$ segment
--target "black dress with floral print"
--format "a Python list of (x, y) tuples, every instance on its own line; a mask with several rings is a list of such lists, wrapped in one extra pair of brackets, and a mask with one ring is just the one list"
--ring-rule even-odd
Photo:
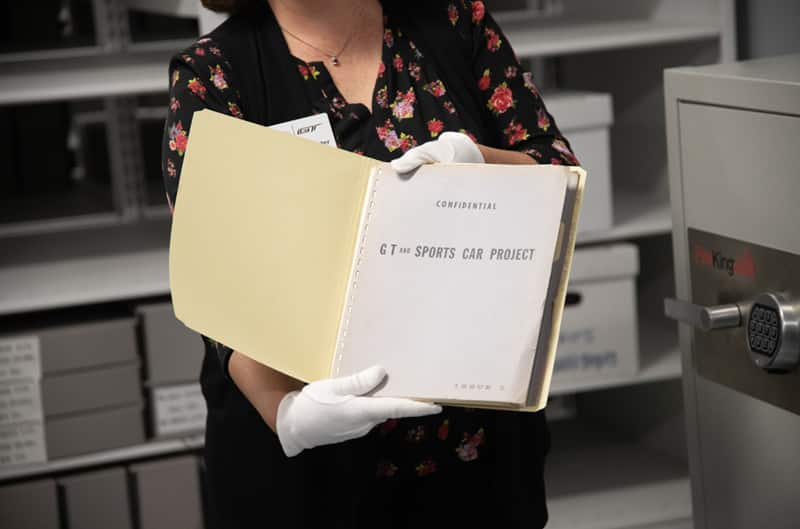
[[(334, 126), (334, 132), (340, 148), (363, 154), (368, 135), (376, 135), (385, 145), (385, 159), (392, 159), (418, 144), (436, 139), (442, 131), (460, 131), (480, 142), (475, 132), (464, 128), (446, 87), (437, 74), (435, 67), (400, 30), (394, 27), (390, 18), (385, 16), (383, 57), (377, 68), (372, 108), (359, 104), (350, 104), (342, 97), (323, 63), (296, 60), (298, 73), (305, 80), (315, 111), (328, 113)], [(478, 50), (474, 63), (475, 82), (485, 97), (485, 105), (495, 118), (497, 130), (502, 132), (506, 148), (529, 154), (537, 163), (576, 165), (577, 161), (549, 115), (529, 72), (523, 71), (510, 47), (480, 1), (449, 3), (447, 17), (454, 28), (468, 24)], [(164, 156), (168, 200), (173, 204), (177, 188), (177, 181), (192, 113), (204, 107), (242, 118), (237, 89), (229, 85), (227, 73), (229, 66), (222, 51), (209, 39), (201, 39), (181, 55), (185, 65), (172, 70), (171, 95)]]
[[(348, 103), (338, 90), (324, 64), (293, 58), (297, 75), (303, 79), (315, 112), (326, 112), (330, 116), (338, 147), (388, 161), (425, 142), (434, 140), (444, 131), (461, 131), (480, 143), (487, 143), (479, 131), (466, 129), (449, 92), (463, 88), (446, 86), (435, 66), (390, 17), (385, 14), (382, 59), (376, 69), (376, 78), (371, 107)], [(575, 165), (577, 161), (544, 104), (530, 74), (523, 70), (501, 31), (480, 1), (452, 1), (442, 14), (460, 35), (471, 35), (474, 52), (473, 78), (496, 131), (501, 134), (502, 147), (526, 153), (537, 163)], [(461, 479), (492, 482), (497, 473), (499, 444), (494, 439), (497, 412), (447, 407), (442, 415), (420, 419), (390, 420), (377, 427), (366, 439), (374, 449), (370, 451), (372, 474), (375, 483), (416, 481), (440, 474), (457, 476)], [(231, 65), (215, 40), (203, 38), (179, 55), (171, 70), (169, 110), (163, 146), (164, 180), (170, 205), (175, 203), (180, 172), (193, 112), (207, 108), (245, 119), (238, 91), (232, 84)], [(229, 349), (214, 343), (224, 363)], [(534, 445), (542, 440), (530, 439)]]

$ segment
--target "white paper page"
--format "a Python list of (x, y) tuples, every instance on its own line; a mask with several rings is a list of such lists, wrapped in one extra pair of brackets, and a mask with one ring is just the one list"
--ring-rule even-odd
[(436, 165), (423, 167), (410, 179), (401, 179), (386, 165), (374, 174), (366, 217), (342, 322), (334, 367), (334, 375), (350, 374), (378, 362), (388, 370), (388, 381), (377, 395), (506, 403), (525, 402), (569, 174), (564, 168), (546, 166)]

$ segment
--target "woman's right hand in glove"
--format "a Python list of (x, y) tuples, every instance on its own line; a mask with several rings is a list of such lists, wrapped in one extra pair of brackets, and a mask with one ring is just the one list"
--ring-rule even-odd
[(430, 415), (440, 413), (442, 408), (437, 405), (399, 398), (363, 396), (377, 387), (386, 376), (386, 372), (381, 366), (373, 366), (363, 371), (346, 377), (326, 379), (310, 383), (300, 390), (287, 393), (280, 403), (277, 412), (276, 431), (285, 454), (290, 457), (297, 455), (303, 450), (317, 446), (342, 442), (364, 436), (375, 426), (389, 419)]

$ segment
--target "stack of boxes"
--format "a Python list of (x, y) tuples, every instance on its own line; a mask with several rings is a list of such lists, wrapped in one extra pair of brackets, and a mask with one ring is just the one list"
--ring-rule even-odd
[(580, 249), (575, 252), (573, 262), (554, 369), (553, 386), (568, 383), (588, 382), (597, 383), (606, 380), (634, 376), (639, 369), (636, 294), (636, 278), (638, 274), (638, 248), (632, 244), (621, 243)]
[(548, 110), (555, 118), (560, 131), (568, 140), (573, 151), (588, 174), (580, 216), (579, 232), (591, 232), (608, 230), (613, 224), (613, 210), (610, 153), (610, 128), (613, 122), (612, 100), (610, 94), (587, 92), (564, 92), (547, 93), (544, 97)]
[(59, 324), (26, 331), (22, 334), (2, 337), (2, 341), (8, 349), (25, 349), (26, 355), (13, 358), (20, 378), (6, 380), (3, 389), (10, 390), (0, 395), (0, 406), (6, 413), (0, 423), (0, 432), (10, 444), (0, 447), (2, 464), (29, 463), (83, 454), (141, 443), (144, 439), (143, 405), (135, 331), (135, 320), (129, 317), (82, 323)]
[(0, 519), (4, 528), (15, 529), (60, 529), (65, 527), (88, 529), (202, 529), (204, 525), (200, 472), (197, 458), (193, 456), (182, 456), (121, 467), (115, 467), (67, 476), (56, 479), (43, 479), (0, 487)]
[[(203, 344), (199, 335), (189, 330), (175, 319), (170, 302), (137, 306), (136, 317), (126, 316), (67, 323), (50, 319), (0, 337), (0, 465), (37, 463), (144, 443), (147, 437), (144, 416), (145, 404), (143, 396), (147, 394), (152, 437), (160, 438), (199, 433), (204, 430), (206, 413), (205, 402), (198, 382), (203, 354)], [(137, 340), (137, 325), (141, 335)]]
[[(575, 252), (553, 376), (553, 387), (585, 383), (601, 383), (605, 380), (634, 376), (639, 369), (636, 297), (636, 280), (638, 273), (638, 248), (632, 244), (612, 244), (578, 248)], [(614, 225), (610, 143), (610, 128), (613, 123), (613, 106), (610, 94), (586, 92), (556, 92), (544, 96), (548, 109), (557, 119), (557, 124), (588, 174), (579, 225), (579, 233), (603, 232)]]
[(175, 318), (171, 303), (158, 303), (138, 306), (137, 311), (141, 324), (142, 342), (146, 377), (145, 384), (149, 397), (151, 425), (153, 436), (158, 438), (183, 435), (201, 432), (205, 428), (206, 406), (198, 383), (204, 350), (201, 336), (187, 328)]
[(143, 403), (140, 381), (140, 363), (138, 358), (133, 317), (52, 328), (40, 331), (42, 367), (42, 396), (48, 457), (54, 459), (136, 444), (144, 442)]
[[(34, 463), (146, 443), (144, 393), (148, 394), (153, 436), (162, 437), (202, 432), (205, 425), (205, 406), (198, 381), (203, 353), (202, 339), (175, 320), (170, 303), (139, 305), (134, 318), (130, 316), (76, 323), (44, 321), (37, 327), (0, 337), (0, 465)], [(19, 529), (58, 529), (65, 527), (132, 529), (200, 529), (204, 527), (201, 470), (197, 456), (187, 455), (58, 476), (0, 485), (0, 527)]]

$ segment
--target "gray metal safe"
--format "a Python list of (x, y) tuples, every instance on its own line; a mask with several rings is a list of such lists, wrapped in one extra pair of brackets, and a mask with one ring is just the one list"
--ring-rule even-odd
[(704, 529), (800, 528), (800, 333), (800, 55), (731, 64), (669, 70), (664, 74), (677, 300), (665, 301), (667, 315), (680, 321), (680, 342), (683, 355), (683, 378), (695, 528)]

